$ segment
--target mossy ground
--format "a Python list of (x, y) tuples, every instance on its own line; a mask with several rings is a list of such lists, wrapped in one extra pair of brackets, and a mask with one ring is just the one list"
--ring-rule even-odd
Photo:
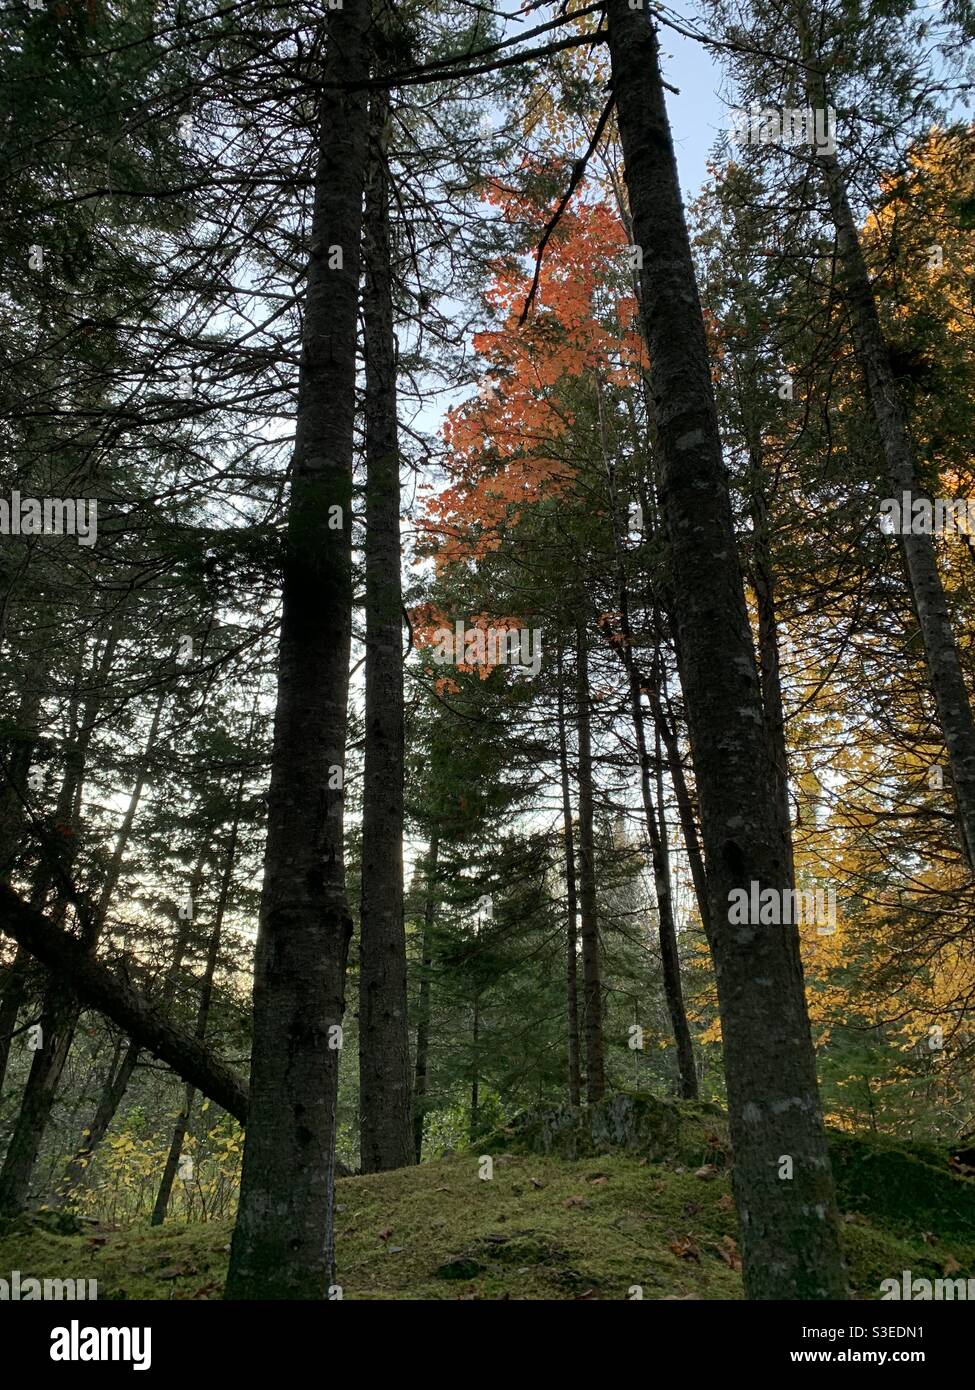
[[(482, 1180), (476, 1154), (457, 1155), (410, 1170), (340, 1180), (337, 1185), (337, 1275), (346, 1299), (626, 1299), (632, 1286), (641, 1285), (644, 1298), (738, 1299), (743, 1295), (737, 1257), (737, 1222), (725, 1172), (698, 1173), (677, 1161), (653, 1162), (620, 1152), (575, 1160), (508, 1152), (495, 1158), (493, 1178)], [(219, 1298), (228, 1257), (230, 1226), (225, 1223), (58, 1234), (40, 1217), (0, 1230), (0, 1278), (19, 1268), (22, 1276), (96, 1278), (100, 1299)], [(975, 1273), (975, 1235), (964, 1220), (942, 1230), (928, 1225), (929, 1207), (921, 1200), (917, 1222), (906, 1205), (895, 1215), (846, 1211), (843, 1232), (853, 1292), (861, 1298), (878, 1298), (880, 1280), (908, 1268), (917, 1276), (936, 1278), (955, 1269)]]

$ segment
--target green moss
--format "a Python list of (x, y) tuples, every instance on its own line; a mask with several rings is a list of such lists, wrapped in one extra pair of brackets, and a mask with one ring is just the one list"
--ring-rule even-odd
[[(478, 1147), (495, 1155), (493, 1178), (480, 1179), (479, 1154), (460, 1154), (414, 1169), (340, 1180), (337, 1185), (337, 1277), (349, 1299), (627, 1299), (638, 1285), (645, 1299), (677, 1298), (736, 1299), (743, 1295), (737, 1264), (738, 1228), (725, 1171), (696, 1176), (697, 1168), (721, 1155), (707, 1136), (722, 1138), (720, 1115), (700, 1110), (689, 1118), (683, 1139), (669, 1128), (670, 1118), (647, 1106), (643, 1114), (657, 1117), (640, 1142), (664, 1142), (676, 1151), (667, 1161), (651, 1162), (645, 1153), (609, 1152), (572, 1158)], [(950, 1177), (902, 1149), (841, 1138), (836, 1143), (845, 1247), (853, 1290), (858, 1297), (878, 1298), (880, 1281), (907, 1269), (934, 1279), (955, 1265), (975, 1271), (975, 1236), (968, 1220), (974, 1184)], [(31, 1220), (0, 1231), (0, 1277), (17, 1268), (24, 1277), (97, 1278), (100, 1298), (220, 1298), (230, 1242), (229, 1224), (60, 1233)]]
[(934, 1151), (918, 1152), (890, 1142), (834, 1133), (830, 1138), (830, 1153), (841, 1207), (877, 1218), (892, 1230), (904, 1233), (914, 1231), (931, 1232), (943, 1237), (953, 1236), (975, 1240), (975, 1181), (952, 1174), (946, 1166), (938, 1167), (928, 1159)]

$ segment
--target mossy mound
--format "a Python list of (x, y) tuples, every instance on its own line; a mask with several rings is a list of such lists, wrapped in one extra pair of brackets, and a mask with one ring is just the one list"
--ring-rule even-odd
[[(738, 1299), (742, 1297), (737, 1223), (727, 1171), (708, 1158), (707, 1135), (721, 1135), (720, 1117), (704, 1109), (698, 1115), (701, 1127), (680, 1138), (658, 1112), (662, 1128), (644, 1134), (650, 1110), (632, 1127), (629, 1106), (609, 1110), (627, 1133), (672, 1146), (673, 1156), (654, 1163), (645, 1153), (611, 1152), (572, 1158), (500, 1150), (490, 1144), (413, 1169), (344, 1179), (337, 1183), (336, 1243), (337, 1277), (348, 1300), (543, 1300)], [(17, 1268), (24, 1277), (97, 1278), (99, 1299), (206, 1299), (221, 1297), (230, 1241), (229, 1223), (58, 1233), (42, 1222), (21, 1222), (0, 1233), (0, 1275)], [(975, 1240), (938, 1183), (924, 1199), (917, 1190), (930, 1180), (927, 1163), (911, 1168), (916, 1190), (903, 1193), (904, 1209), (891, 1202), (889, 1214), (869, 1174), (881, 1185), (891, 1169), (847, 1143), (840, 1169), (858, 1179), (851, 1190), (860, 1204), (873, 1203), (874, 1214), (844, 1206), (843, 1238), (854, 1297), (878, 1299), (881, 1280), (906, 1270), (935, 1279), (954, 1269), (975, 1272)], [(564, 1128), (549, 1125), (549, 1132), (563, 1143)], [(941, 1225), (930, 1218), (938, 1210), (945, 1214)], [(491, 1153), (493, 1171), (479, 1159)], [(604, 1132), (619, 1138), (619, 1127)]]
[[(664, 1099), (643, 1093), (623, 1092), (582, 1110), (565, 1106), (542, 1113), (526, 1114), (484, 1144), (487, 1152), (493, 1144), (515, 1151), (574, 1159), (614, 1152), (632, 1154), (654, 1163), (671, 1162), (696, 1167), (712, 1164), (720, 1168), (732, 1162), (726, 1114), (716, 1105)], [(908, 1146), (883, 1139), (830, 1131), (828, 1137), (840, 1209), (878, 1217), (892, 1230), (930, 1232), (943, 1235), (975, 1236), (975, 1180), (959, 1175), (949, 1167), (947, 1155), (930, 1145)]]
[(950, 1172), (946, 1161), (937, 1167), (937, 1151), (930, 1149), (915, 1150), (892, 1142), (833, 1132), (829, 1135), (830, 1153), (841, 1208), (879, 1219), (891, 1230), (906, 1233), (929, 1232), (941, 1237), (957, 1236), (975, 1240), (975, 1180)]

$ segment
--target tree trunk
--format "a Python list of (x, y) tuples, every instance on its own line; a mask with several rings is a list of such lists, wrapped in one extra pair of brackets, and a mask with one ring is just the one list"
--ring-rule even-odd
[(0, 1094), (2, 1094), (11, 1047), (21, 1006), (24, 1001), (29, 974), (28, 968), (30, 957), (27, 951), (18, 946), (12, 963), (3, 980), (3, 990), (0, 996)]
[(403, 886), (404, 752), (400, 492), (395, 355), (393, 333), (388, 194), (385, 165), (389, 107), (386, 92), (373, 95), (370, 125), (371, 148), (366, 193), (364, 249), (365, 434), (366, 472), (365, 603), (366, 616), (364, 781), (363, 788), (359, 1001), (360, 1160), (363, 1173), (406, 1167), (415, 1160), (411, 1117), (410, 1066)]
[[(951, 616), (938, 569), (933, 537), (928, 534), (903, 534), (899, 536), (912, 602), (922, 639), (928, 676), (946, 746), (963, 846), (970, 867), (975, 871), (975, 723), (953, 632)], [(906, 492), (911, 502), (926, 495), (918, 486), (913, 450), (903, 402), (893, 373), (867, 269), (841, 171), (835, 156), (823, 155), (821, 160), (843, 273), (843, 285), (850, 313), (855, 350), (886, 459), (889, 486), (899, 503)]]
[(424, 1103), (427, 1093), (431, 1005), (432, 940), (436, 909), (437, 879), (439, 851), (439, 829), (434, 825), (431, 835), (427, 859), (426, 882), (417, 1025), (412, 1121), (413, 1125), (414, 1159), (417, 1164), (421, 1161), (424, 1123)]
[(473, 1001), (470, 1107), (469, 1142), (474, 1145), (478, 1137), (480, 1119), (479, 1092), (479, 1046), (480, 1024), (480, 997), (476, 994)]
[(612, 77), (635, 233), (642, 250), (642, 311), (650, 362), (651, 400), (661, 456), (661, 499), (676, 596), (677, 649), (700, 807), (711, 911), (710, 941), (717, 979), (734, 1162), (733, 1181), (742, 1229), (744, 1286), (750, 1298), (824, 1299), (846, 1296), (835, 1198), (817, 1086), (814, 1053), (806, 1010), (797, 928), (729, 923), (730, 894), (754, 883), (782, 894), (794, 887), (788, 837), (777, 808), (773, 771), (738, 557), (712, 387), (707, 345), (660, 77), (657, 38), (648, 15), (628, 8), (627, 0), (607, 0)]
[(566, 964), (567, 1018), (567, 1063), (569, 1104), (577, 1109), (581, 1103), (580, 1044), (578, 1001), (578, 903), (568, 757), (562, 646), (560, 641), (557, 652), (557, 688), (560, 774), (566, 883), (567, 914)]
[(278, 682), (262, 900), (254, 972), (254, 1032), (251, 1063), (251, 1110), (245, 1142), (240, 1196), (225, 1296), (237, 1299), (323, 1299), (334, 1280), (333, 1213), (338, 1067), (351, 922), (345, 886), (342, 771), (345, 765), (352, 595), (351, 546), (357, 309), (368, 104), (363, 91), (346, 92), (338, 84), (367, 78), (368, 0), (346, 0), (341, 10), (330, 11), (320, 104), (320, 135), (304, 308), (303, 337), (284, 573)]
[[(5, 885), (0, 885), (0, 929), (17, 941), (78, 996), (81, 1003), (105, 1014), (148, 1052), (167, 1064), (186, 1081), (191, 1082), (244, 1125), (247, 1121), (248, 1088), (230, 1067), (148, 1002), (143, 994), (85, 950), (78, 938), (57, 927)], [(138, 963), (130, 960), (128, 970), (138, 974)]]
[(73, 1040), (78, 1014), (63, 1009), (65, 994), (53, 986), (48, 992), (40, 1020), (41, 1046), (35, 1050), (16, 1124), (10, 1139), (0, 1175), (0, 1215), (12, 1215), (25, 1209), (29, 1199), (31, 1182), (42, 1139), (48, 1123), (60, 1080)]
[(160, 1226), (165, 1222), (172, 1191), (179, 1168), (179, 1164), (196, 1094), (195, 1088), (191, 1085), (185, 1087), (183, 1105), (176, 1120), (167, 1157), (150, 1221), (151, 1226)]
[[(233, 818), (208, 948), (198, 1008), (194, 1038), (202, 1045), (205, 1039), (213, 993), (213, 985), (222, 937), (223, 923), (232, 885), (244, 791), (245, 778), (242, 772), (237, 787)], [(150, 1225), (160, 1225), (164, 1223), (196, 1093), (195, 1087), (189, 1083), (185, 1089), (183, 1106), (176, 1120), (170, 1147), (153, 1210)], [(181, 964), (181, 955), (176, 954), (167, 984), (174, 982)], [(205, 849), (201, 854), (201, 865)]]
[[(94, 1155), (109, 1129), (137, 1064), (141, 1048), (138, 1041), (132, 1040), (116, 1073), (117, 1057), (110, 1067), (104, 1090), (92, 1122), (83, 1135), (80, 1147), (68, 1165), (60, 1199), (67, 1205), (74, 1200), (75, 1193), (84, 1183)], [(181, 919), (172, 958), (162, 993), (162, 1001), (165, 1006), (171, 1001), (175, 979), (179, 973), (189, 941), (190, 919)], [(207, 832), (199, 850), (197, 860), (190, 878), (189, 895), (192, 903), (197, 901), (210, 839)]]
[(686, 778), (684, 764), (676, 731), (676, 722), (664, 708), (661, 693), (664, 680), (660, 650), (662, 644), (660, 614), (655, 608), (654, 617), (656, 647), (650, 678), (645, 688), (649, 695), (656, 734), (662, 739), (667, 756), (667, 763), (675, 796), (682, 833), (702, 925), (706, 935), (710, 930), (710, 903), (706, 872), (694, 808)]
[(577, 624), (577, 677), (576, 684), (578, 739), (579, 867), (579, 896), (584, 986), (584, 1026), (586, 1050), (586, 1092), (589, 1105), (600, 1101), (605, 1094), (602, 1000), (594, 844), (594, 822), (587, 641), (584, 619)]
[(15, 865), (24, 825), (24, 806), (34, 801), (28, 785), (31, 761), (38, 741), (41, 710), (42, 669), (34, 662), (29, 662), (25, 674), (24, 683), (14, 720), (15, 730), (9, 741), (11, 745), (6, 753), (0, 792), (0, 880), (8, 882)]
[(677, 1054), (679, 1095), (686, 1099), (697, 1098), (697, 1079), (692, 1041), (683, 998), (668, 849), (661, 796), (659, 820), (651, 785), (651, 769), (642, 701), (643, 682), (634, 652), (629, 613), (629, 594), (620, 540), (615, 470), (609, 450), (602, 399), (602, 384), (597, 380), (597, 392), (602, 449), (607, 475), (613, 543), (616, 560), (621, 642), (615, 647), (622, 660), (628, 679), (631, 713), (639, 760), (641, 793), (650, 848), (656, 900), (664, 992)]
[(58, 1197), (61, 1205), (69, 1206), (74, 1202), (85, 1183), (93, 1156), (107, 1133), (125, 1093), (139, 1057), (140, 1047), (138, 1042), (130, 1041), (120, 1061), (115, 1057), (109, 1069), (101, 1096), (91, 1122), (83, 1134), (81, 1144), (68, 1164)]

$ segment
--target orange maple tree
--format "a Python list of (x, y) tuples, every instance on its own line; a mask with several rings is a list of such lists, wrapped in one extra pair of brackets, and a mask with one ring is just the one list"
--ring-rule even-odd
[[(493, 262), (493, 279), (484, 296), (497, 317), (497, 326), (474, 335), (473, 347), (487, 365), (478, 393), (449, 412), (443, 428), (449, 484), (429, 501), (420, 525), (422, 551), (434, 557), (438, 571), (464, 560), (475, 562), (499, 547), (504, 529), (516, 524), (524, 505), (565, 490), (575, 474), (556, 446), (575, 421), (560, 386), (573, 379), (600, 374), (605, 382), (636, 383), (646, 353), (636, 322), (638, 303), (627, 278), (627, 239), (617, 211), (608, 201), (579, 202), (562, 216), (546, 248), (531, 314), (523, 325), (519, 321), (531, 287), (533, 268), (515, 258)], [(541, 206), (526, 195), (493, 182), (484, 196), (508, 222), (539, 234), (556, 206)]]

